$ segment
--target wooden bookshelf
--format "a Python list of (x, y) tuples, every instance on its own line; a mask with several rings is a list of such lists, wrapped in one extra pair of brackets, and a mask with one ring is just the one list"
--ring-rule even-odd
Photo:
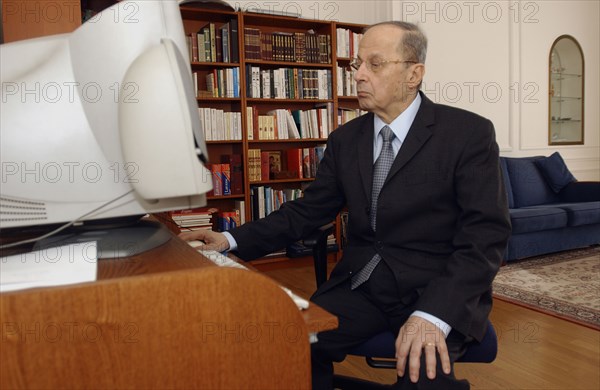
[[(242, 140), (207, 141), (209, 160), (218, 162), (223, 154), (241, 154), (243, 163), (243, 194), (232, 196), (208, 196), (208, 206), (226, 210), (232, 210), (236, 201), (243, 200), (245, 204), (245, 221), (252, 221), (252, 194), (256, 187), (266, 187), (275, 190), (306, 188), (315, 177), (284, 177), (256, 180), (250, 180), (249, 149), (281, 152), (281, 169), (290, 174), (285, 154), (292, 149), (309, 149), (326, 143), (327, 135), (339, 125), (338, 109), (357, 110), (358, 104), (357, 96), (338, 96), (338, 67), (347, 67), (355, 54), (338, 58), (336, 29), (346, 29), (355, 35), (362, 32), (364, 25), (252, 13), (223, 11), (183, 6), (181, 10), (185, 32), (192, 47), (190, 51), (192, 72), (197, 73), (197, 89), (208, 90), (206, 76), (216, 69), (239, 68), (239, 97), (233, 98), (206, 97), (204, 92), (200, 93), (197, 99), (199, 107), (208, 107), (226, 111), (240, 112), (242, 117)], [(279, 133), (274, 139), (262, 138), (253, 129), (258, 119), (248, 120), (248, 110), (251, 106), (253, 115), (265, 116), (279, 109), (307, 112), (320, 109), (318, 120), (323, 131), (323, 119), (327, 112), (326, 134), (308, 136), (307, 132), (298, 139), (281, 138)], [(199, 52), (209, 39), (203, 29), (211, 26), (216, 33), (233, 20), (237, 26), (237, 36), (228, 36), (230, 51), (232, 39), (237, 39), (237, 53), (228, 53), (229, 61), (221, 61), (226, 56), (221, 52), (220, 61), (208, 61), (209, 54)], [(262, 80), (272, 76), (271, 83), (275, 80), (276, 72), (285, 73), (287, 89), (275, 98), (277, 91), (274, 86), (269, 90)], [(261, 266), (283, 264), (290, 259), (280, 254), (266, 257), (257, 261)], [(318, 86), (322, 91), (298, 90), (306, 85), (312, 85), (307, 79), (316, 75)], [(341, 222), (337, 217), (335, 233), (337, 244), (341, 248)], [(338, 261), (342, 251), (328, 255), (331, 261)], [(309, 261), (305, 259), (294, 258), (295, 263)], [(194, 39), (191, 35), (200, 33)], [(221, 37), (221, 46), (225, 38)]]

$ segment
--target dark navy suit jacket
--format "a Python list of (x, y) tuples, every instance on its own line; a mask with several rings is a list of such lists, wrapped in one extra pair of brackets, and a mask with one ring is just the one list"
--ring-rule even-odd
[(499, 164), (499, 153), (492, 122), (471, 112), (434, 103), (422, 94), (422, 103), (380, 193), (378, 204), (376, 233), (370, 228), (369, 218), (373, 163), (373, 113), (366, 114), (338, 128), (331, 134), (315, 180), (306, 190), (303, 198), (283, 205), (280, 210), (257, 222), (246, 224), (230, 232), (238, 243), (238, 255), (246, 260), (259, 257), (302, 238), (318, 227), (332, 221), (345, 206), (349, 213), (347, 234), (348, 244), (344, 249), (342, 260), (336, 266), (329, 279), (316, 293), (321, 294), (359, 270), (378, 252), (394, 274), (404, 303), (440, 318), (462, 334), (481, 339), (486, 329), (486, 321), (492, 305), (491, 284), (500, 266), (510, 233), (510, 222), (505, 191)]

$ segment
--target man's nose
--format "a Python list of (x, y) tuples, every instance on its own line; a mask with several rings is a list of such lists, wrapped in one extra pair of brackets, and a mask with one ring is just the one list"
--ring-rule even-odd
[(363, 63), (361, 63), (358, 69), (354, 73), (354, 79), (356, 82), (363, 81), (366, 79), (366, 65), (363, 61)]

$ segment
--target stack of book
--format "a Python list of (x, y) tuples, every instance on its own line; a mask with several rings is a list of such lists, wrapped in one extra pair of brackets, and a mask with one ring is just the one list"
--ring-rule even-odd
[(171, 216), (172, 220), (176, 223), (181, 231), (191, 231), (204, 229), (211, 230), (213, 229), (212, 215), (218, 211), (216, 208), (202, 208), (197, 208), (184, 210), (172, 211)]
[(216, 208), (212, 208), (206, 207), (174, 211), (170, 212), (172, 219), (182, 232), (199, 230), (203, 229), (215, 231), (226, 231), (232, 229), (245, 223), (245, 203), (243, 200), (235, 201), (235, 209), (228, 211), (222, 211)]

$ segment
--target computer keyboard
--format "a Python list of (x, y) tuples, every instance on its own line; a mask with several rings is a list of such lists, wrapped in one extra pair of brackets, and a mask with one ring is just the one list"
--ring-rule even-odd
[[(222, 267), (229, 267), (242, 269), (247, 270), (249, 269), (243, 265), (217, 251), (213, 250), (205, 250), (201, 249), (201, 245), (195, 247), (200, 253), (215, 264)], [(288, 295), (292, 299), (299, 309), (303, 310), (309, 308), (309, 301), (297, 295), (287, 288), (280, 286)], [(195, 245), (189, 244), (193, 246)]]
[(203, 250), (199, 248), (197, 250), (202, 254), (208, 259), (218, 266), (238, 268), (247, 270), (248, 268), (241, 264), (233, 260), (219, 252), (214, 250)]

